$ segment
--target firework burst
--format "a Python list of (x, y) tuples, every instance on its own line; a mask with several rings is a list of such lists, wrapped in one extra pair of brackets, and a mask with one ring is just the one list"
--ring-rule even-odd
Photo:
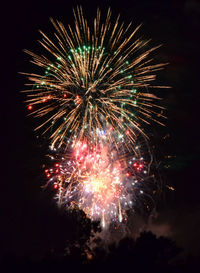
[[(139, 38), (134, 37), (140, 26), (131, 31), (131, 24), (125, 28), (124, 25), (119, 23), (119, 16), (113, 24), (111, 22), (111, 12), (109, 8), (105, 22), (101, 24), (101, 15), (99, 9), (92, 28), (89, 27), (83, 13), (81, 8), (77, 8), (77, 12), (74, 12), (75, 20), (74, 30), (70, 25), (67, 31), (62, 23), (51, 20), (56, 30), (55, 37), (55, 41), (53, 41), (42, 32), (43, 38), (40, 42), (42, 46), (46, 49), (46, 56), (39, 56), (29, 51), (25, 51), (32, 56), (32, 62), (45, 70), (45, 75), (31, 74), (27, 74), (29, 77), (31, 90), (27, 90), (29, 107), (35, 117), (43, 117), (42, 122), (36, 129), (43, 127), (45, 132), (50, 131), (50, 136), (53, 146), (60, 146), (66, 143), (66, 136), (70, 135), (75, 136), (77, 141), (82, 141), (85, 137), (90, 138), (92, 132), (96, 132), (96, 129), (103, 130), (107, 129), (110, 125), (117, 131), (119, 135), (126, 133), (134, 146), (138, 132), (148, 137), (144, 129), (144, 124), (150, 124), (152, 120), (161, 123), (160, 118), (163, 117), (163, 107), (158, 105), (159, 98), (154, 94), (147, 91), (152, 87), (151, 83), (155, 78), (153, 72), (162, 68), (164, 64), (151, 64), (153, 59), (149, 57), (151, 52), (158, 48), (158, 46), (145, 51), (143, 50), (149, 41), (145, 41)], [(113, 142), (114, 138), (109, 140)]]
[(53, 156), (49, 155), (55, 161), (54, 168), (44, 169), (48, 180), (47, 185), (51, 185), (56, 191), (55, 197), (59, 205), (72, 209), (80, 209), (84, 211), (88, 217), (94, 220), (100, 220), (103, 227), (107, 226), (112, 222), (122, 222), (126, 217), (126, 211), (137, 207), (148, 212), (153, 208), (154, 202), (151, 196), (155, 194), (157, 188), (154, 177), (152, 174), (152, 156), (149, 150), (148, 143), (140, 139), (138, 147), (136, 144), (134, 156), (128, 151), (124, 143), (131, 143), (129, 139), (126, 135), (121, 138), (116, 138), (116, 144), (111, 144), (107, 135), (111, 133), (98, 130), (98, 143), (87, 139), (82, 142), (76, 142), (76, 137), (70, 140), (67, 151), (53, 148)]
[(81, 7), (74, 13), (75, 21), (74, 28), (70, 26), (66, 29), (61, 22), (56, 22), (51, 19), (56, 31), (52, 40), (41, 31), (43, 38), (40, 42), (46, 51), (46, 55), (40, 55), (25, 50), (32, 57), (31, 62), (43, 70), (43, 74), (28, 74), (30, 90), (26, 90), (28, 107), (34, 117), (40, 117), (42, 122), (36, 129), (43, 128), (43, 133), (49, 133), (51, 142), (50, 148), (58, 154), (50, 157), (56, 160), (55, 166), (45, 170), (48, 182), (56, 191), (56, 197), (58, 204), (69, 208), (81, 209), (93, 220), (101, 220), (103, 226), (113, 221), (122, 222), (126, 217), (126, 211), (141, 206), (150, 211), (153, 204), (153, 196), (157, 190), (152, 169), (153, 158), (148, 143), (148, 132), (145, 125), (154, 122), (162, 124), (163, 112), (164, 108), (159, 104), (160, 98), (149, 90), (153, 88), (167, 88), (163, 86), (156, 86), (152, 84), (156, 77), (154, 72), (163, 68), (164, 64), (152, 64), (153, 59), (149, 55), (160, 46), (145, 50), (148, 41), (136, 37), (139, 26), (131, 32), (131, 23), (126, 27), (120, 23), (119, 16), (112, 24), (110, 8), (103, 24), (99, 9), (92, 27), (89, 28)]

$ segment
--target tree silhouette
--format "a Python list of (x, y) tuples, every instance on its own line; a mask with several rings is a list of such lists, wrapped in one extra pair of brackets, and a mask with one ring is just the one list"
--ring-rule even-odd
[(98, 265), (95, 272), (105, 271), (106, 269), (111, 268), (113, 272), (121, 272), (128, 269), (128, 272), (149, 272), (149, 270), (153, 270), (155, 272), (171, 272), (168, 270), (172, 270), (173, 266), (171, 263), (172, 259), (177, 257), (181, 250), (175, 244), (171, 239), (162, 237), (157, 238), (153, 233), (149, 232), (143, 232), (140, 236), (136, 241), (132, 238), (128, 237), (122, 239), (118, 244), (114, 243), (108, 246), (108, 251), (100, 247), (96, 247), (94, 254), (94, 259), (92, 262), (94, 269), (94, 265)]
[[(158, 238), (151, 232), (144, 232), (135, 240), (129, 237), (125, 237), (117, 243), (112, 243), (105, 248), (103, 240), (99, 238), (96, 241), (96, 248), (91, 249), (87, 242), (92, 234), (92, 228), (97, 231), (99, 228), (98, 222), (92, 227), (88, 221), (88, 220), (83, 217), (80, 223), (82, 223), (80, 240), (68, 242), (65, 255), (61, 255), (51, 250), (44, 258), (37, 262), (29, 260), (18, 259), (18, 260), (11, 255), (9, 255), (3, 260), (2, 264), (6, 270), (5, 272), (35, 272), (39, 273), (68, 272), (85, 272), (89, 273), (102, 272), (100, 273), (111, 272), (119, 273), (126, 271), (130, 273), (145, 272), (179, 273), (187, 272), (183, 265), (177, 265), (175, 259), (181, 250), (175, 244), (171, 239), (163, 237)], [(85, 234), (84, 231), (85, 228), (89, 230)]]

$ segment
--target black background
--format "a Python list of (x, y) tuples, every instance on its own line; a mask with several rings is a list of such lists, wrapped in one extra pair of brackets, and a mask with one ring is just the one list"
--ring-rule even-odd
[(40, 145), (33, 130), (36, 122), (26, 116), (28, 112), (23, 102), (24, 97), (20, 92), (24, 87), (26, 79), (17, 72), (31, 72), (34, 67), (29, 64), (27, 55), (22, 52), (24, 48), (38, 52), (42, 52), (38, 41), (41, 37), (37, 30), (41, 29), (46, 33), (51, 33), (53, 29), (48, 17), (61, 20), (65, 25), (73, 23), (72, 8), (82, 4), (87, 18), (95, 17), (97, 5), (104, 13), (110, 5), (115, 18), (120, 12), (122, 19), (126, 24), (133, 20), (133, 26), (143, 23), (140, 34), (147, 38), (152, 38), (151, 45), (164, 44), (157, 52), (156, 60), (170, 62), (165, 71), (160, 74), (164, 84), (171, 85), (172, 89), (163, 91), (168, 116), (167, 129), (170, 137), (166, 144), (167, 149), (166, 154), (175, 155), (168, 164), (172, 167), (164, 171), (166, 183), (175, 187), (175, 192), (167, 192), (165, 197), (158, 210), (158, 218), (151, 228), (155, 233), (172, 237), (180, 245), (184, 247), (186, 256), (190, 255), (195, 256), (199, 254), (199, 242), (200, 208), (199, 153), (200, 149), (199, 138), (199, 79), (200, 5), (199, 1), (160, 1), (152, 0), (134, 1), (130, 0), (116, 1), (61, 1), (15, 1), (8, 1), (2, 6), (1, 43), (3, 47), (1, 54), (2, 64), (1, 84), (2, 120), (1, 125), (2, 147), (1, 200), (1, 207), (3, 211), (1, 218), (1, 252), (3, 256), (9, 253), (15, 256), (25, 255), (36, 258), (52, 248), (65, 246), (67, 239), (79, 237), (79, 228), (76, 224), (76, 220), (67, 216), (58, 210), (50, 194), (43, 191), (40, 187), (44, 180), (42, 170), (46, 148)]

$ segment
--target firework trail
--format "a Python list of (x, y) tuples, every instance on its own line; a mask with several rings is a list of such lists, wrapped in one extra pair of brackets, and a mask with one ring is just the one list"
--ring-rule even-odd
[[(126, 210), (134, 207), (138, 199), (148, 208), (148, 204), (143, 197), (137, 198), (143, 194), (150, 200), (155, 187), (148, 188), (148, 182), (152, 176), (151, 172), (152, 156), (148, 149), (144, 149), (147, 153), (144, 159), (141, 155), (143, 147), (140, 142), (141, 138), (146, 143), (148, 138), (148, 131), (145, 126), (154, 122), (162, 124), (164, 108), (159, 104), (160, 98), (148, 91), (152, 88), (161, 88), (151, 84), (155, 79), (154, 72), (163, 68), (164, 64), (152, 64), (153, 59), (149, 55), (160, 46), (145, 50), (145, 46), (150, 42), (135, 37), (140, 26), (131, 31), (131, 23), (126, 28), (119, 20), (119, 16), (112, 24), (110, 8), (103, 24), (99, 9), (94, 20), (93, 27), (89, 27), (81, 8), (77, 8), (77, 12), (74, 12), (75, 22), (74, 28), (70, 26), (66, 29), (61, 22), (56, 22), (51, 19), (56, 31), (52, 40), (41, 31), (43, 38), (40, 42), (46, 51), (46, 56), (26, 51), (32, 57), (31, 62), (43, 70), (44, 74), (28, 74), (30, 90), (26, 90), (28, 107), (34, 117), (41, 117), (41, 123), (36, 129), (43, 128), (43, 133), (49, 133), (51, 144), (51, 150), (59, 151), (58, 159), (55, 168), (45, 169), (47, 177), (57, 192), (56, 196), (58, 203), (67, 207), (81, 209), (93, 220), (101, 220), (104, 227), (106, 222), (117, 221), (121, 222), (126, 216)], [(143, 145), (148, 148), (148, 144)]]

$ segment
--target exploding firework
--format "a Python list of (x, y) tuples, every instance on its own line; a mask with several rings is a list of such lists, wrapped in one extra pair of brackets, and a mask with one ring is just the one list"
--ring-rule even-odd
[(58, 204), (67, 208), (83, 210), (92, 220), (101, 220), (102, 226), (113, 222), (122, 222), (127, 216), (127, 210), (142, 207), (150, 211), (153, 204), (153, 196), (156, 191), (156, 185), (152, 168), (153, 157), (149, 147), (147, 125), (156, 122), (162, 124), (163, 112), (164, 108), (159, 104), (160, 98), (149, 90), (165, 86), (156, 86), (152, 84), (156, 77), (154, 72), (163, 68), (164, 64), (153, 64), (150, 55), (158, 46), (144, 51), (148, 42), (135, 37), (140, 26), (131, 31), (131, 24), (126, 27), (119, 20), (119, 16), (112, 24), (110, 8), (103, 24), (99, 9), (92, 28), (89, 27), (81, 9), (77, 7), (77, 12), (74, 12), (75, 20), (75, 26), (66, 30), (62, 23), (51, 20), (56, 30), (54, 40), (50, 39), (42, 31), (43, 38), (40, 42), (46, 51), (46, 56), (26, 51), (32, 58), (32, 62), (44, 71), (40, 74), (28, 74), (30, 90), (26, 90), (28, 107), (34, 117), (40, 117), (42, 121), (36, 129), (43, 128), (43, 133), (49, 133), (51, 143), (50, 147), (54, 154), (51, 158), (56, 160), (54, 167), (45, 170), (48, 181), (47, 185), (52, 185), (55, 191)]
[[(158, 104), (159, 98), (154, 94), (149, 92), (149, 88), (154, 87), (150, 84), (155, 78), (153, 72), (162, 68), (165, 64), (152, 64), (151, 52), (158, 48), (159, 46), (143, 51), (148, 42), (135, 37), (139, 27), (131, 31), (131, 24), (125, 28), (124, 25), (119, 23), (119, 16), (114, 23), (111, 22), (111, 12), (109, 8), (105, 22), (101, 23), (101, 15), (98, 9), (93, 27), (89, 27), (86, 20), (83, 15), (82, 9), (78, 8), (76, 14), (74, 11), (75, 21), (75, 25), (74, 29), (69, 26), (68, 32), (65, 28), (62, 23), (51, 20), (56, 30), (54, 41), (49, 38), (42, 32), (43, 38), (40, 42), (46, 51), (46, 55), (39, 56), (29, 51), (25, 51), (32, 56), (32, 62), (44, 70), (44, 74), (28, 74), (30, 82), (31, 90), (27, 90), (28, 94), (28, 108), (35, 117), (42, 117), (42, 122), (36, 129), (43, 127), (43, 133), (50, 131), (50, 137), (52, 142), (52, 146), (60, 147), (66, 144), (66, 137), (75, 136), (77, 142), (82, 141), (85, 137), (91, 138), (92, 132), (96, 132), (96, 129), (105, 130), (111, 125), (119, 135), (126, 133), (132, 144), (128, 147), (134, 146), (138, 132), (148, 138), (148, 134), (144, 131), (144, 125), (155, 121), (162, 124), (159, 118), (164, 118), (163, 113), (163, 107)], [(111, 143), (115, 140), (111, 138)]]
[(50, 157), (56, 162), (53, 168), (44, 170), (48, 179), (47, 185), (51, 184), (56, 192), (56, 198), (59, 205), (67, 208), (83, 210), (90, 219), (95, 220), (100, 220), (103, 227), (107, 226), (113, 222), (122, 222), (126, 217), (126, 211), (136, 207), (150, 211), (154, 204), (153, 198), (151, 196), (155, 194), (156, 186), (154, 175), (151, 174), (152, 168), (152, 156), (148, 148), (148, 143), (139, 141), (139, 147), (136, 144), (134, 156), (127, 149), (123, 142), (130, 142), (129, 138), (125, 135), (120, 139), (116, 139), (116, 144), (111, 144), (107, 135), (112, 133), (98, 130), (98, 143), (86, 140), (82, 142), (76, 142), (75, 138), (71, 140), (67, 152), (65, 149), (64, 153), (53, 148), (55, 155)]

